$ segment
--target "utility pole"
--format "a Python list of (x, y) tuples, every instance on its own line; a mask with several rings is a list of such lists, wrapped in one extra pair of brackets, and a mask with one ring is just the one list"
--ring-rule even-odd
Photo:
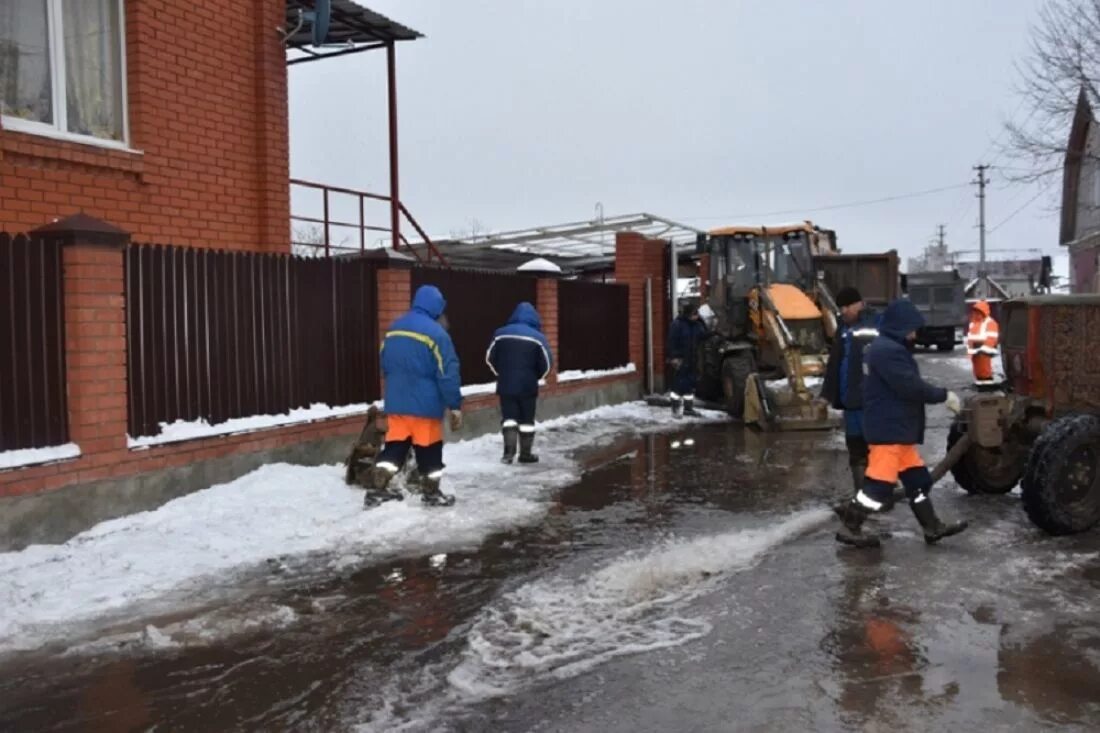
[(985, 191), (988, 180), (986, 173), (990, 166), (985, 164), (979, 164), (973, 167), (978, 175), (977, 180), (973, 182), (978, 186), (979, 210), (979, 268), (978, 272), (977, 297), (984, 298), (988, 297), (988, 286), (986, 266), (986, 254)]
[(939, 250), (944, 253), (945, 249), (945, 225), (941, 223), (938, 227), (938, 233), (937, 237)]

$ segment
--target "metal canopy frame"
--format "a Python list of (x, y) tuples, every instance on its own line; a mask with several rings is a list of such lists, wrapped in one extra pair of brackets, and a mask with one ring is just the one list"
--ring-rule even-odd
[(314, 10), (315, 0), (286, 0), (286, 48), (306, 55), (287, 60), (287, 66), (384, 48), (387, 59), (387, 82), (391, 233), (393, 250), (401, 247), (400, 221), (403, 208), (399, 193), (398, 133), (395, 48), (397, 42), (414, 40), (424, 37), (418, 32), (349, 0), (331, 0), (331, 19), (327, 38), (332, 40), (320, 49), (336, 48), (331, 51), (322, 51), (312, 45), (312, 29), (306, 30), (302, 21), (303, 13)]
[(643, 212), (591, 220), (553, 225), (462, 238), (463, 243), (482, 245), (495, 249), (533, 255), (566, 258), (598, 257), (615, 253), (614, 236), (609, 241), (604, 235), (627, 231), (635, 232), (650, 238), (670, 241), (677, 245), (693, 243), (703, 231), (660, 216)]

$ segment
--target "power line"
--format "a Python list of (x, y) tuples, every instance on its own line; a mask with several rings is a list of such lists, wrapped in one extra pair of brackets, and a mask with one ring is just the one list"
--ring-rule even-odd
[(682, 220), (690, 221), (744, 219), (792, 214), (808, 213), (866, 206), (914, 198), (957, 189), (968, 187), (971, 183), (961, 183), (952, 185), (884, 197), (880, 198), (814, 207), (765, 212), (739, 214), (724, 216), (677, 217)]
[(1040, 189), (1036, 194), (1029, 199), (1000, 222), (989, 230), (989, 233), (993, 233), (1020, 213), (1041, 196), (1049, 190), (1052, 184), (1048, 184)]

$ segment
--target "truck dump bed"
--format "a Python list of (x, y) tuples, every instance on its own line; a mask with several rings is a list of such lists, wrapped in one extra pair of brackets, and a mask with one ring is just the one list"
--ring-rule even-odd
[(841, 288), (849, 286), (854, 287), (860, 292), (866, 304), (876, 309), (880, 309), (899, 296), (900, 291), (899, 268), (899, 259), (896, 251), (892, 250), (884, 253), (864, 254), (841, 254), (814, 256), (814, 264), (817, 272), (822, 276), (829, 291), (835, 295)]

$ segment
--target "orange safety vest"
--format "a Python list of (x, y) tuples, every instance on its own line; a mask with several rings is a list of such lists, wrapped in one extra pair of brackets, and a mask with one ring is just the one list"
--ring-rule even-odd
[(984, 300), (976, 303), (972, 309), (977, 312), (972, 314), (966, 342), (968, 354), (971, 358), (975, 380), (979, 383), (991, 383), (993, 379), (992, 358), (998, 355), (999, 335), (999, 327), (997, 323), (990, 315), (989, 305)]

